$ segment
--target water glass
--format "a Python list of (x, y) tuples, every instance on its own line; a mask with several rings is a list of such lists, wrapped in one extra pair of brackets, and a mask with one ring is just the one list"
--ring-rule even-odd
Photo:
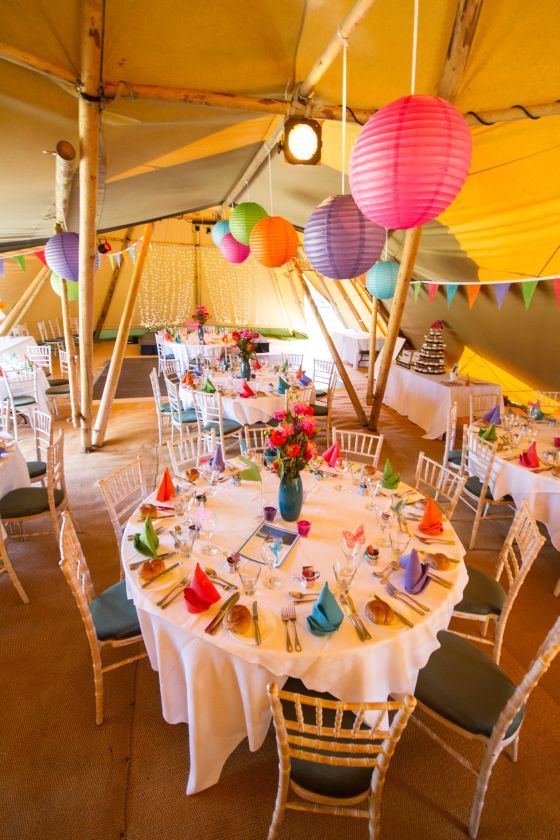
[(184, 516), (187, 507), (188, 497), (185, 493), (177, 493), (173, 500), (173, 507), (176, 517), (180, 518)]
[(278, 589), (281, 585), (281, 581), (274, 573), (277, 560), (277, 554), (273, 549), (274, 541), (266, 539), (261, 548), (261, 556), (268, 570), (268, 575), (264, 581), (264, 586), (268, 589)]
[(372, 511), (379, 510), (378, 506), (374, 504), (373, 499), (377, 496), (381, 482), (381, 479), (376, 479), (372, 477), (368, 477), (366, 482), (368, 490), (368, 494), (371, 498), (371, 500), (366, 506), (366, 510)]
[(261, 572), (261, 567), (253, 561), (247, 561), (239, 568), (238, 572), (244, 594), (247, 596), (251, 596), (255, 594), (259, 577)]
[(216, 531), (217, 523), (216, 518), (213, 512), (205, 509), (204, 508), (198, 518), (201, 531), (207, 536), (207, 542), (202, 551), (203, 554), (208, 555), (214, 555), (218, 553), (218, 548), (211, 543), (212, 537)]
[(345, 594), (348, 592), (357, 570), (357, 565), (345, 557), (341, 559), (336, 559), (333, 565), (333, 570), (337, 588), (341, 594)]
[(381, 535), (379, 543), (381, 545), (388, 546), (387, 535), (390, 531), (394, 517), (393, 513), (389, 510), (382, 510), (380, 509), (378, 517), (378, 524)]
[(393, 560), (399, 560), (406, 550), (410, 541), (410, 537), (405, 533), (399, 530), (395, 531), (391, 531), (389, 535), (390, 543), (392, 551)]

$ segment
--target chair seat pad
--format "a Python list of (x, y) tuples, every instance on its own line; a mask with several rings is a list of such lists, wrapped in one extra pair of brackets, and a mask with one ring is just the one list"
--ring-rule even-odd
[(46, 462), (40, 461), (31, 461), (27, 462), (28, 474), (31, 479), (41, 476), (45, 475), (47, 471), (47, 466)]
[(461, 602), (455, 607), (455, 611), (477, 615), (500, 615), (505, 601), (506, 595), (500, 583), (478, 569), (467, 565), (468, 579)]
[[(490, 737), (500, 714), (514, 692), (516, 687), (498, 665), (485, 653), (463, 638), (447, 631), (441, 631), (438, 636), (441, 647), (432, 654), (426, 666), (420, 671), (415, 692), (417, 700), (446, 719), (471, 733)], [(505, 735), (510, 738), (521, 725), (525, 708), (523, 704)]]
[[(342, 798), (348, 798), (367, 793), (370, 787), (373, 768), (332, 766), (299, 759), (291, 758), (291, 778), (294, 782), (307, 790), (321, 795)], [(309, 696), (334, 700), (338, 699), (327, 693), (322, 693), (308, 689), (299, 679), (289, 678), (282, 690)], [(282, 700), (285, 718), (291, 720), (296, 720), (294, 704)], [(305, 723), (315, 723), (314, 708), (303, 706)], [(354, 721), (354, 715), (350, 712), (345, 712), (343, 716), (344, 726), (348, 728)], [(324, 710), (325, 725), (334, 725), (328, 717), (329, 712)], [(335, 755), (329, 751), (324, 751), (324, 755)], [(333, 712), (329, 713), (334, 720)], [(329, 737), (324, 740), (333, 740)], [(336, 753), (340, 756), (346, 754)]]
[(314, 403), (312, 406), (315, 416), (328, 416), (328, 407), (326, 404)]
[(136, 610), (133, 602), (127, 598), (125, 581), (121, 580), (93, 599), (89, 606), (98, 639), (102, 641), (113, 639), (120, 640), (133, 637), (141, 633)]
[[(225, 435), (235, 433), (243, 428), (242, 424), (229, 419), (222, 419), (223, 431)], [(207, 432), (214, 430), (216, 434), (219, 434), (219, 421), (212, 421), (205, 424), (203, 430)]]
[(50, 396), (65, 395), (69, 394), (70, 390), (68, 385), (61, 385), (59, 386), (55, 386), (45, 389), (45, 394)]
[(69, 380), (64, 378), (53, 379), (49, 377), (48, 381), (49, 385), (49, 387), (54, 387), (66, 385), (69, 385)]
[[(470, 476), (465, 485), (465, 489), (469, 491), (471, 494), (480, 498), (482, 490), (482, 483), (477, 476)], [(495, 500), (489, 486), (486, 491), (486, 499)], [(500, 501), (509, 501), (513, 502), (513, 498), (509, 495), (505, 495)]]
[(321, 398), (327, 396), (328, 392), (326, 390), (322, 390), (320, 389), (315, 392), (317, 398)]
[[(197, 418), (196, 417), (196, 413), (194, 409), (190, 408), (191, 409), (182, 409), (181, 414), (181, 422), (186, 423), (196, 423)], [(177, 412), (174, 412), (174, 419), (177, 420), (178, 416)]]
[(460, 449), (458, 450), (450, 450), (448, 457), (448, 461), (453, 464), (457, 465), (461, 465), (462, 454), (462, 450)]
[(20, 395), (18, 396), (14, 396), (13, 400), (15, 407), (22, 407), (35, 404), (35, 400), (34, 397), (26, 395)]
[(170, 413), (171, 409), (171, 407), (169, 403), (165, 403), (160, 405), (160, 412), (163, 413)]
[[(21, 488), (10, 491), (0, 499), (0, 518), (5, 519), (37, 515), (49, 511), (47, 489), (42, 487), (33, 487), (29, 488)], [(64, 499), (63, 491), (59, 489), (54, 489), (54, 495), (55, 505), (58, 507)]]

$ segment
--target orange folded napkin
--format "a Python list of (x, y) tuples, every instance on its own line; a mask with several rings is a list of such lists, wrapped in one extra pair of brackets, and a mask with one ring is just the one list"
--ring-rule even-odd
[(192, 387), (194, 384), (194, 378), (192, 374), (188, 369), (183, 376), (181, 380), (181, 384), (188, 387)]
[(334, 443), (328, 450), (324, 452), (322, 456), (324, 460), (329, 466), (334, 468), (337, 466), (337, 462), (340, 458), (340, 452), (339, 448), (338, 443)]
[(295, 378), (298, 380), (304, 375), (304, 372), (300, 366), (297, 371), (296, 374)]
[(520, 464), (526, 467), (533, 468), (539, 467), (540, 463), (538, 455), (536, 449), (536, 445), (534, 441), (525, 452), (520, 455), (519, 460)]
[(156, 499), (159, 502), (164, 502), (169, 501), (175, 497), (176, 493), (172, 478), (167, 467), (166, 467), (160, 484), (157, 492)]
[(240, 393), (240, 397), (242, 397), (246, 398), (255, 396), (255, 393), (246, 380), (244, 380), (243, 385), (242, 391)]
[(197, 562), (190, 585), (183, 590), (183, 594), (187, 609), (191, 613), (198, 613), (206, 611), (212, 604), (220, 600), (220, 595), (206, 574)]
[(442, 519), (442, 512), (432, 498), (428, 497), (425, 507), (424, 515), (419, 525), (419, 529), (423, 532), (429, 535), (435, 535), (441, 533), (443, 530)]

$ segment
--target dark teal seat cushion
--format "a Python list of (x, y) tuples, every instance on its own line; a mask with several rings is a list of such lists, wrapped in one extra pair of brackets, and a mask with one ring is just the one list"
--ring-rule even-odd
[(56, 387), (58, 386), (69, 385), (69, 380), (67, 379), (62, 378), (56, 379), (48, 378), (49, 387)]
[[(192, 409), (182, 409), (181, 414), (181, 421), (184, 423), (196, 423), (197, 421), (196, 414), (195, 410), (191, 408)], [(177, 420), (178, 416), (177, 412), (174, 412), (174, 419)]]
[(315, 394), (317, 398), (321, 398), (327, 396), (328, 392), (325, 390), (316, 390)]
[[(237, 422), (229, 419), (223, 419), (223, 433), (226, 435), (231, 434), (242, 429), (244, 427)], [(204, 431), (209, 431), (214, 430), (216, 434), (219, 434), (219, 425), (218, 421), (212, 421), (207, 423), (204, 427)]]
[(501, 584), (476, 568), (467, 565), (468, 577), (468, 582), (465, 588), (461, 602), (454, 608), (458, 612), (464, 612), (476, 615), (500, 615), (506, 596)]
[[(29, 488), (21, 488), (10, 491), (0, 499), (0, 518), (6, 518), (31, 516), (46, 512), (49, 508), (48, 503), (47, 489), (42, 487), (33, 487)], [(55, 505), (57, 506), (63, 501), (64, 495), (61, 489), (54, 489), (54, 495)]]
[[(490, 657), (463, 638), (447, 631), (441, 631), (438, 636), (441, 647), (432, 654), (427, 664), (419, 673), (415, 694), (420, 702), (444, 718), (471, 733), (490, 737), (500, 714), (514, 692), (516, 687), (502, 670)], [(506, 733), (507, 738), (513, 735), (522, 722), (525, 707), (522, 706)]]
[(171, 409), (171, 407), (169, 403), (165, 403), (160, 406), (160, 412), (163, 413), (170, 413)]
[(14, 405), (17, 407), (22, 407), (35, 404), (35, 400), (34, 397), (26, 395), (20, 395), (13, 398)]
[(41, 476), (45, 475), (47, 470), (47, 466), (46, 462), (40, 461), (33, 461), (27, 462), (28, 474), (31, 479)]
[(326, 404), (314, 403), (312, 406), (315, 416), (328, 416), (328, 408)]
[(70, 393), (69, 385), (62, 385), (60, 386), (55, 386), (45, 389), (45, 394), (51, 396), (55, 396), (66, 395)]
[(136, 610), (134, 603), (127, 598), (126, 593), (125, 581), (121, 580), (93, 599), (89, 606), (98, 639), (102, 641), (113, 639), (121, 640), (133, 637), (141, 633)]
[[(470, 476), (465, 484), (465, 488), (472, 494), (480, 498), (482, 490), (482, 483), (477, 476)], [(486, 491), (486, 497), (492, 501), (494, 498), (489, 486)], [(500, 501), (509, 501), (513, 502), (513, 498), (509, 495), (505, 495)]]
[[(363, 767), (339, 767), (291, 758), (291, 779), (297, 784), (309, 791), (322, 795), (343, 798), (348, 798), (367, 793), (370, 785), (373, 768)], [(295, 693), (332, 700), (338, 699), (327, 693), (321, 693), (308, 689), (300, 680), (289, 678), (282, 690)], [(284, 714), (287, 720), (296, 720), (295, 705), (282, 699)], [(311, 706), (302, 706), (305, 723), (315, 724), (315, 709)], [(334, 710), (323, 710), (323, 721), (325, 726), (334, 726)], [(355, 719), (351, 712), (345, 712), (343, 718), (344, 728), (351, 728)], [(322, 737), (309, 735), (308, 737), (329, 741), (333, 740), (330, 736)], [(350, 754), (336, 753), (340, 758)], [(335, 755), (325, 750), (324, 755)], [(362, 725), (363, 730), (368, 728)]]
[(456, 465), (460, 465), (462, 457), (462, 450), (461, 449), (457, 450), (450, 450), (448, 458), (449, 462)]

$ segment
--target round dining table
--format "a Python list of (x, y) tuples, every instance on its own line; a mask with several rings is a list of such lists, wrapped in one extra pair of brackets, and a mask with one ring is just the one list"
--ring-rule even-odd
[(30, 487), (31, 485), (26, 459), (17, 444), (10, 438), (8, 439), (0, 437), (0, 448), (6, 451), (0, 452), (0, 498), (15, 489)]
[[(219, 590), (221, 599), (203, 613), (190, 614), (181, 591), (166, 610), (157, 605), (163, 590), (142, 587), (138, 570), (130, 567), (142, 559), (133, 546), (131, 535), (140, 531), (141, 517), (133, 516), (124, 533), (121, 550), (128, 595), (134, 601), (151, 666), (158, 671), (163, 717), (169, 723), (188, 723), (190, 767), (186, 791), (190, 795), (217, 783), (226, 759), (246, 737), (250, 751), (259, 750), (272, 722), (265, 686), (274, 680), (281, 686), (289, 676), (300, 678), (309, 689), (330, 693), (351, 702), (385, 701), (390, 693), (413, 693), (418, 673), (438, 646), (437, 633), (448, 626), (455, 605), (460, 601), (467, 580), (463, 547), (449, 522), (444, 519), (444, 535), (450, 545), (429, 547), (417, 540), (418, 519), (409, 522), (410, 547), (447, 553), (454, 560), (449, 571), (439, 573), (449, 586), (430, 580), (418, 597), (429, 611), (420, 616), (401, 601), (390, 598), (379, 578), (372, 575), (392, 559), (390, 547), (380, 547), (380, 557), (376, 568), (361, 560), (350, 591), (356, 606), (372, 638), (361, 642), (346, 614), (338, 630), (325, 636), (312, 635), (306, 620), (314, 603), (296, 603), (297, 628), (303, 651), (287, 653), (280, 609), (291, 602), (290, 590), (317, 594), (326, 580), (333, 591), (333, 563), (341, 554), (340, 543), (343, 530), (365, 525), (365, 542), (379, 544), (374, 513), (365, 506), (372, 500), (359, 494), (357, 485), (347, 476), (323, 476), (303, 472), (304, 502), (301, 516), (312, 524), (308, 537), (299, 537), (275, 573), (281, 582), (278, 590), (264, 587), (268, 569), (262, 570), (255, 596), (241, 594), (240, 603), (250, 607), (257, 599), (259, 614), (267, 630), (259, 647), (253, 638), (234, 636), (223, 626), (215, 636), (204, 631), (230, 593)], [(262, 522), (262, 506), (277, 505), (278, 478), (270, 471), (262, 471), (262, 482), (219, 483), (207, 497), (206, 508), (214, 513), (217, 527), (211, 542), (220, 550), (212, 557), (203, 553), (203, 536), (196, 540), (191, 557), (168, 557), (166, 564), (183, 563), (173, 574), (182, 576), (193, 572), (196, 563), (213, 568), (219, 575), (239, 585), (238, 575), (228, 575), (226, 555), (240, 549)], [(364, 605), (377, 594), (412, 623), (411, 628), (400, 622), (387, 627), (374, 624), (364, 615)], [(320, 576), (311, 590), (302, 588), (301, 569), (310, 564)], [(173, 550), (169, 530), (176, 520), (166, 520), (159, 544)], [(392, 505), (396, 494), (378, 495), (374, 503), (382, 508)], [(297, 534), (296, 524), (283, 522), (278, 514), (273, 524)], [(404, 574), (400, 568), (392, 573), (391, 581), (402, 590)], [(398, 494), (408, 489), (401, 483)]]

